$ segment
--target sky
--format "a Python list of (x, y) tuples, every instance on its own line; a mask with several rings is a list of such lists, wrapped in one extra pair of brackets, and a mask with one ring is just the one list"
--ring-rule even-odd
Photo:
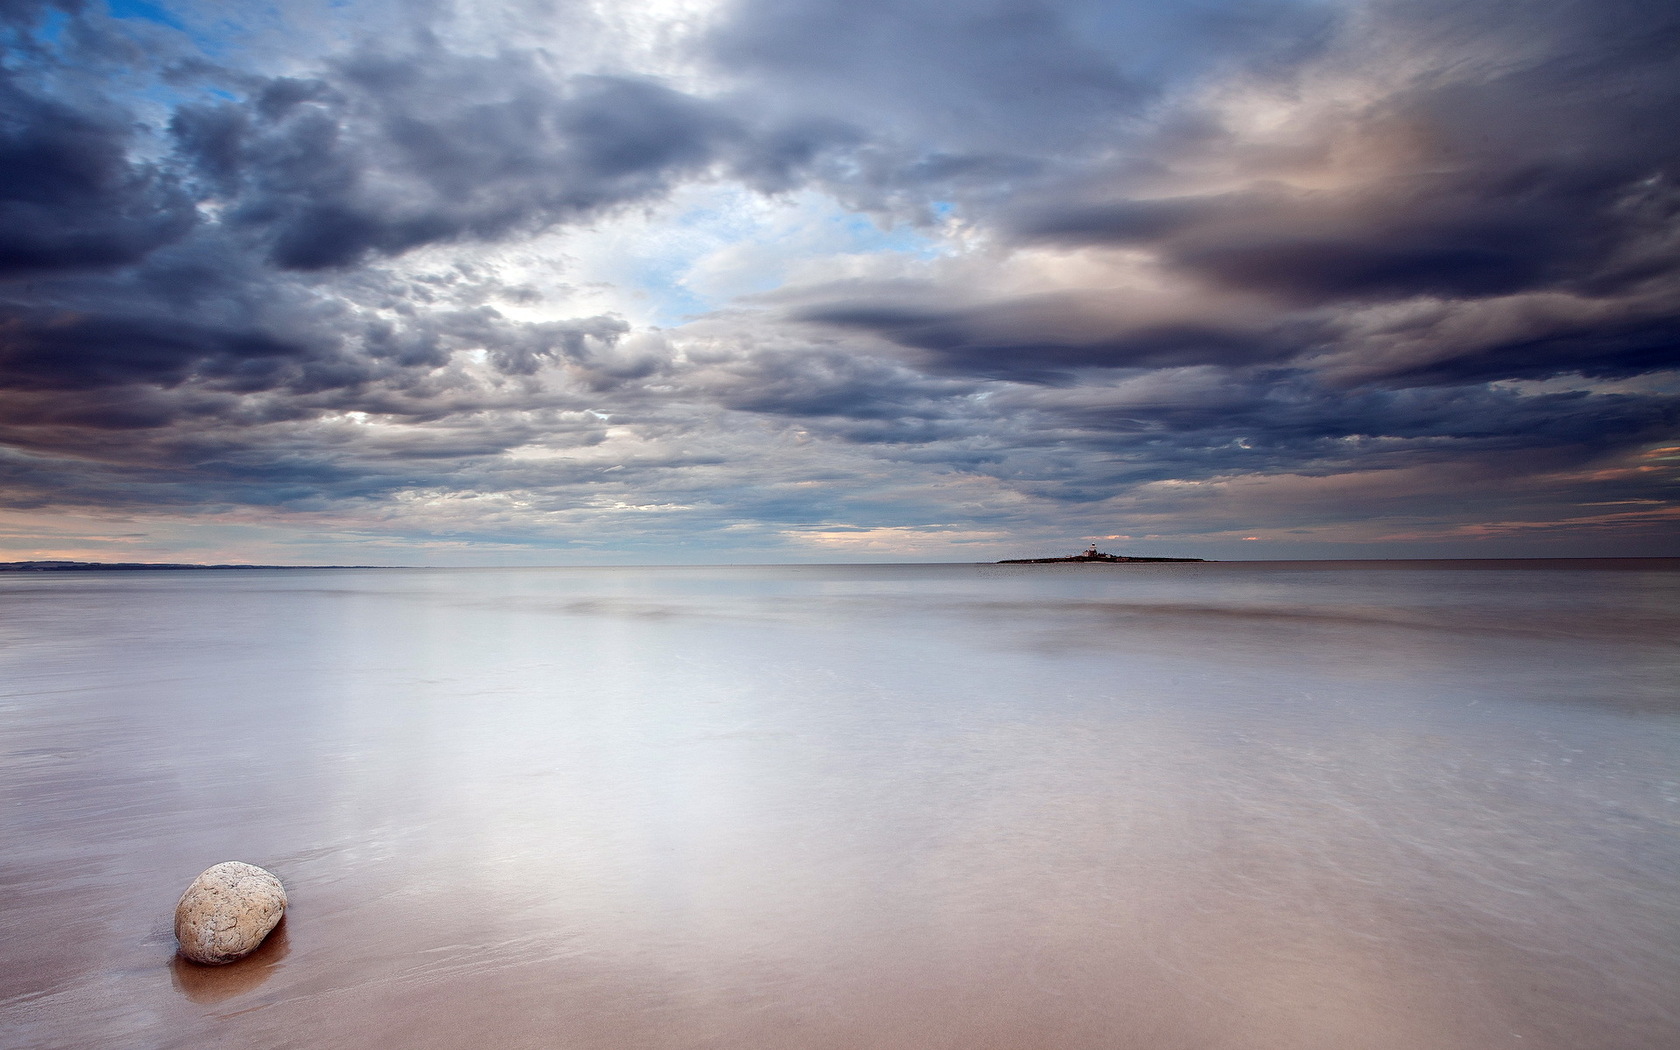
[(1116, 553), (1225, 559), (1680, 556), (1680, 4), (1650, 0), (0, 0), (0, 558), (332, 564), (520, 565), (988, 560), (1073, 553), (1089, 542)]

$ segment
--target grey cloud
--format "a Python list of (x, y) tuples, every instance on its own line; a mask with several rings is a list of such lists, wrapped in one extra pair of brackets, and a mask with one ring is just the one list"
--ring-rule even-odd
[(1675, 179), (1680, 168), (1680, 138), (1664, 130), (1680, 101), (1680, 16), (1671, 4), (1626, 0), (1605, 4), (1555, 2), (1529, 5), (1404, 3), (1374, 5), (1366, 28), (1348, 31), (1347, 50), (1363, 49), (1373, 62), (1404, 63), (1409, 49), (1424, 46), (1439, 65), (1367, 103), (1330, 112), (1299, 148), (1306, 164), (1339, 150), (1389, 151), (1379, 168), (1333, 178), (1329, 187), (1289, 189), (1263, 180), (1266, 165), (1285, 161), (1253, 152), (1251, 188), (1204, 196), (1162, 195), (1175, 165), (1194, 166), (1217, 154), (1240, 158), (1251, 146), (1213, 127), (1181, 144), (1162, 137), (1152, 149), (1162, 163), (1144, 195), (1107, 196), (1095, 174), (1085, 188), (1022, 204), (1008, 220), (1017, 236), (1029, 242), (1145, 247), (1185, 274), (1306, 304), (1385, 300), (1412, 296), (1483, 297), (1544, 288), (1616, 295), (1659, 274), (1674, 275), (1675, 258), (1636, 250), (1657, 229), (1680, 230)]
[(525, 232), (666, 192), (673, 180), (707, 167), (737, 130), (728, 116), (700, 101), (645, 80), (604, 76), (555, 78), (530, 54), (468, 59), (435, 49), (417, 54), (359, 56), (338, 65), (328, 80), (273, 80), (249, 102), (185, 108), (175, 117), (174, 132), (181, 152), (225, 208), (225, 222), (259, 236), (277, 266), (302, 270), (349, 266), (373, 255), (396, 255), (425, 244)]
[(1011, 297), (959, 306), (927, 305), (943, 295), (936, 289), (916, 289), (912, 298), (900, 294), (896, 305), (865, 299), (822, 299), (791, 311), (797, 321), (875, 334), (903, 347), (925, 352), (925, 364), (936, 372), (1052, 384), (1073, 382), (1078, 369), (1156, 368), (1203, 364), (1243, 365), (1283, 359), (1321, 344), (1326, 337), (1323, 325), (1306, 318), (1283, 316), (1257, 324), (1252, 320), (1220, 316), (1220, 309), (1151, 311), (1155, 316), (1118, 311), (1087, 293)]
[(1089, 433), (1092, 444), (1120, 448), (1169, 443), (1199, 456), (1212, 455), (1219, 471), (1246, 458), (1249, 469), (1316, 472), (1401, 465), (1497, 452), (1571, 448), (1579, 459), (1661, 436), (1680, 422), (1680, 399), (1662, 395), (1595, 394), (1584, 391), (1530, 396), (1479, 386), (1409, 390), (1360, 390), (1333, 395), (1302, 375), (1282, 375), (1234, 389), (1228, 396), (1200, 402), (1159, 405), (1131, 403), (1116, 411), (1097, 407), (1073, 408), (1058, 414), (1066, 423)]
[(1329, 20), (1322, 6), (1279, 2), (1211, 3), (1187, 7), (1023, 0), (907, 0), (763, 2), (743, 4), (715, 34), (710, 46), (720, 67), (769, 87), (786, 109), (845, 114), (880, 140), (904, 136), (950, 157), (1055, 153), (1108, 139), (1170, 84), (1229, 58), (1275, 58), (1314, 41)]
[(1470, 186), (1467, 179), (1418, 178), (1409, 183), (1396, 179), (1341, 198), (1320, 192), (1268, 190), (1214, 197), (1121, 202), (1022, 216), (1015, 228), (1027, 240), (1151, 248), (1169, 265), (1235, 288), (1265, 291), (1302, 304), (1348, 300), (1380, 300), (1422, 295), (1476, 297), (1588, 283), (1607, 290), (1602, 270), (1619, 243), (1635, 233), (1616, 213), (1632, 190), (1650, 177), (1646, 170), (1623, 172), (1620, 179), (1534, 171), (1516, 172), (1497, 184), (1480, 174)]
[[(12, 419), (41, 424), (18, 441), (46, 448), (76, 420), (99, 431), (204, 424), (213, 410), (246, 425), (369, 404), (417, 419), (452, 410), (451, 388), (469, 382), (449, 367), (453, 354), (477, 350), (499, 374), (525, 382), (546, 366), (564, 366), (578, 385), (599, 390), (648, 376), (664, 366), (665, 356), (615, 316), (522, 324), (502, 315), (490, 300), (520, 300), (521, 292), (457, 273), (429, 283), (404, 282), (357, 262), (433, 243), (514, 236), (666, 192), (674, 179), (698, 173), (741, 136), (718, 107), (634, 76), (562, 76), (531, 52), (475, 58), (451, 54), (434, 40), (403, 54), (369, 50), (321, 66), (317, 77), (260, 78), (160, 55), (155, 73), (188, 97), (242, 92), (244, 98), (177, 105), (166, 144), (100, 89), (100, 62), (144, 61), (99, 12), (91, 12), (62, 30), (63, 48), (38, 48), (0, 83), (0, 275), (29, 278), (0, 285), (0, 381)], [(42, 9), (7, 9), (26, 22)], [(101, 42), (118, 49), (100, 59)]]
[(1451, 508), (1459, 497), (1444, 491), (1427, 500), (1403, 490), (1402, 477), (1441, 469), (1501, 478), (1506, 483), (1545, 474), (1582, 474), (1572, 485), (1603, 498), (1668, 499), (1680, 494), (1671, 480), (1622, 470), (1596, 470), (1619, 463), (1627, 450), (1665, 439), (1680, 423), (1680, 399), (1670, 395), (1606, 395), (1581, 392), (1529, 397), (1479, 386), (1411, 391), (1366, 391), (1340, 399), (1299, 374), (1235, 381), (1204, 390), (1202, 397), (1159, 401), (1125, 396), (1108, 405), (1099, 391), (1036, 389), (1001, 393), (992, 409), (993, 456), (970, 456), (965, 467), (1036, 500), (1080, 506), (1118, 498), (1142, 485), (1163, 482), (1179, 485), (1284, 477), (1394, 476), (1394, 506), (1379, 505), (1385, 484), (1377, 479), (1359, 486), (1366, 505), (1342, 510), (1348, 517), (1381, 516), (1402, 506)]
[(126, 434), (121, 442), (107, 440), (83, 426), (67, 426), (50, 440), (31, 442), (30, 428), (11, 423), (0, 425), (5, 447), (0, 457), (0, 505), (16, 508), (59, 505), (214, 507), (242, 505), (306, 510), (376, 503), (400, 493), (432, 494), (521, 492), (527, 502), (558, 507), (585, 505), (600, 489), (624, 495), (644, 483), (684, 487), (678, 475), (724, 462), (717, 454), (676, 450), (600, 461), (552, 459), (521, 460), (504, 454), (529, 442), (586, 450), (601, 443), (607, 423), (591, 414), (544, 412), (528, 397), (516, 405), (458, 405), (454, 411), (371, 428), (340, 417), (242, 421), (233, 413), (184, 421), (175, 413), (170, 426)]
[(78, 12), (86, 5), (82, 0), (0, 0), (0, 23), (8, 23), (26, 27), (33, 24), (49, 11), (54, 9), (66, 12)]
[(275, 384), (275, 372), (290, 360), (306, 355), (309, 349), (300, 342), (255, 329), (223, 331), (152, 317), (58, 315), (17, 311), (6, 317), (9, 329), (4, 346), (0, 348), (0, 382), (12, 389), (81, 389), (113, 386), (142, 381), (168, 386), (178, 384), (191, 374), (229, 383), (233, 389), (261, 389)]
[(884, 360), (845, 351), (809, 349), (790, 351), (766, 351), (754, 353), (705, 378), (707, 392), (732, 409), (794, 417), (839, 417), (879, 420), (943, 414), (942, 401), (972, 389), (972, 384), (937, 380)]
[(20, 85), (15, 77), (0, 71), (0, 277), (107, 267), (133, 262), (184, 235), (196, 221), (191, 200), (164, 171), (135, 159), (128, 116), (115, 108), (99, 113), (35, 94)]
[[(1680, 429), (1675, 396), (1661, 392), (1519, 392), (1497, 381), (1567, 375), (1619, 378), (1676, 367), (1680, 193), (1669, 117), (1677, 98), (1673, 12), (1654, 4), (1372, 4), (1351, 20), (1317, 4), (877, 3), (752, 3), (732, 7), (704, 47), (730, 86), (706, 98), (631, 74), (584, 75), (539, 52), (457, 53), (435, 38), (294, 64), (284, 77), (167, 62), (173, 123), (150, 131), (120, 105), (57, 72), (7, 79), (0, 125), (0, 261), (25, 278), (0, 283), (0, 483), (10, 506), (386, 508), (399, 496), (466, 500), (464, 536), (496, 495), (545, 513), (624, 504), (671, 505), (672, 534), (735, 522), (1010, 520), (1048, 505), (1055, 521), (1095, 522), (1129, 490), (1152, 482), (1441, 470), (1441, 478), (1591, 472), (1578, 490), (1625, 499), (1669, 499), (1673, 485), (1654, 474), (1601, 470)], [(1159, 263), (1156, 286), (1026, 294), (1008, 276), (987, 280), (982, 249), (957, 278), (786, 289), (671, 332), (641, 332), (610, 314), (526, 323), (503, 306), (532, 299), (469, 266), (404, 277), (387, 261), (426, 246), (498, 243), (662, 198), (685, 180), (719, 177), (774, 194), (814, 186), (848, 204), (930, 223), (953, 209), (986, 246), (1135, 251)], [(1211, 74), (1311, 96), (1315, 74), (1345, 76), (1374, 95), (1271, 153), (1220, 124), (1193, 89)], [(1279, 181), (1343, 149), (1370, 147), (1374, 128), (1401, 145), (1310, 190)], [(1378, 92), (1355, 65), (1463, 48), (1462, 60)], [(29, 21), (45, 6), (0, 0), (0, 17)], [(1525, 299), (1544, 292), (1574, 304), (1549, 313)]]
[[(1311, 93), (1314, 75), (1380, 78), (1389, 67), (1423, 69), (1360, 102), (1327, 107), (1284, 146), (1256, 145), (1186, 102), (1161, 114), (1153, 135), (1111, 135), (1121, 155), (1080, 166), (1063, 159), (1055, 177), (1015, 184), (1013, 198), (966, 202), (980, 222), (992, 221), (1020, 246), (1139, 250), (1155, 261), (1179, 302), (1163, 311), (1104, 308), (1099, 291), (1036, 299), (1001, 292), (986, 302), (967, 287), (817, 297), (789, 307), (802, 320), (874, 335), (915, 352), (925, 367), (950, 374), (1067, 384), (1086, 368), (1167, 368), (1206, 363), (1234, 367), (1321, 357), (1348, 377), (1391, 385), (1443, 385), (1568, 374), (1615, 377), (1680, 367), (1680, 314), (1650, 305), (1680, 295), (1680, 140), (1664, 130), (1680, 99), (1679, 17), (1672, 5), (1627, 0), (1606, 5), (1554, 2), (1531, 5), (1376, 4), (1300, 57), (1251, 80), (1282, 97)], [(1420, 353), (1359, 360), (1358, 316), (1368, 308), (1415, 299), (1475, 305), (1538, 293), (1574, 296), (1600, 304), (1590, 318), (1509, 324), (1492, 309), (1476, 338), (1417, 331)], [(1227, 317), (1220, 304), (1234, 297), (1267, 297), (1270, 310)], [(1208, 170), (1229, 172), (1214, 193), (1185, 193), (1182, 185)], [(1197, 308), (1188, 292), (1199, 287), (1208, 307)]]
[[(1604, 379), (1622, 378), (1680, 368), (1680, 311), (1643, 309), (1628, 303), (1611, 316), (1577, 320), (1559, 317), (1550, 323), (1506, 331), (1493, 326), (1485, 339), (1456, 353), (1428, 355), (1416, 360), (1375, 361), (1363, 366), (1349, 362), (1363, 380), (1393, 386), (1452, 385), (1513, 379), (1541, 379), (1565, 373)], [(1431, 334), (1426, 328), (1417, 341), (1429, 346)], [(1442, 333), (1438, 340), (1451, 346), (1451, 338)]]
[[(1091, 371), (1095, 357), (1077, 356), (1079, 368), (1053, 383), (1031, 370), (1057, 358), (1025, 347), (1021, 365), (999, 376), (960, 356), (940, 359), (951, 378), (915, 377), (928, 361), (871, 341), (841, 337), (820, 350), (747, 355), (729, 368), (739, 387), (705, 379), (704, 388), (738, 410), (781, 417), (824, 440), (875, 445), (884, 459), (943, 467), (991, 479), (1036, 499), (1087, 504), (1110, 499), (1140, 483), (1283, 474), (1321, 477), (1350, 472), (1411, 470), (1442, 464), (1499, 461), (1513, 473), (1583, 468), (1667, 440), (1680, 430), (1680, 398), (1665, 392), (1594, 393), (1590, 388), (1554, 393), (1525, 392), (1487, 384), (1487, 376), (1385, 376), (1381, 383), (1350, 384), (1301, 362), (1272, 364), (1176, 353), (1147, 367)], [(902, 326), (927, 324), (928, 313), (902, 308), (840, 318), (860, 332), (891, 335)], [(1653, 497), (1663, 480), (1652, 474), (1618, 489)], [(808, 313), (788, 328), (790, 339), (811, 326)]]
[(738, 6), (710, 38), (710, 55), (718, 72), (742, 85), (734, 98), (768, 124), (827, 122), (826, 138), (798, 160), (798, 176), (853, 208), (899, 221), (927, 224), (956, 204), (970, 217), (991, 224), (1024, 195), (1054, 189), (1099, 162), (1141, 163), (1139, 147), (1184, 88), (1201, 76), (1245, 70), (1257, 77), (1319, 51), (1340, 16), (1334, 7), (1309, 0), (1219, 0), (1191, 5), (1106, 3), (1098, 0), (879, 0), (861, 4), (837, 0), (755, 1)]
[(515, 321), (480, 299), (495, 292), (497, 285), (446, 272), (421, 286), (371, 271), (326, 287), (251, 270), (237, 251), (206, 242), (164, 252), (126, 276), (83, 276), (30, 288), (0, 289), (0, 386), (11, 418), (104, 416), (101, 427), (157, 425), (200, 418), (207, 403), (233, 423), (355, 409), (396, 413), (415, 420), (458, 409), (457, 388), (480, 384), (451, 366), (459, 354), (478, 351), (496, 374), (523, 380), (547, 365), (565, 365), (590, 384), (608, 384), (658, 368), (663, 360), (640, 345), (634, 354), (621, 350), (627, 324), (610, 315), (533, 323)]

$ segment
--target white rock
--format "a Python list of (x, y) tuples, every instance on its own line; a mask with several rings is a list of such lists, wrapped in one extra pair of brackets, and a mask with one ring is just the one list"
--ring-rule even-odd
[(190, 884), (176, 906), (174, 927), (181, 955), (194, 962), (217, 965), (235, 961), (256, 949), (282, 918), (288, 903), (281, 881), (270, 872), (250, 864), (232, 861), (217, 864), (203, 872)]

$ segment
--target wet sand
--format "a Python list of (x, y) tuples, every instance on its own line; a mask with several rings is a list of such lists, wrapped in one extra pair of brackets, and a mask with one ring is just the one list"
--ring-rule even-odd
[[(1672, 993), (1680, 974), (1680, 564), (1602, 565), (952, 567), (98, 574), (0, 581), (0, 1046), (323, 1047), (1435, 1048), (1667, 1049), (1680, 1044)], [(293, 907), (263, 950), (233, 967), (201, 968), (173, 957), (173, 901), (200, 869), (227, 858), (264, 865), (284, 879)]]

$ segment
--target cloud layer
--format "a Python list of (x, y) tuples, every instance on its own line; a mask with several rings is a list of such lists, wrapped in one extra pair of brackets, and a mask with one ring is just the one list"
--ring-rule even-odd
[(1675, 496), (1680, 424), (1680, 141), (1680, 12), (1661, 2), (1230, 2), (1177, 6), (1078, 2), (778, 3), (602, 10), (562, 4), (143, 5), (7, 0), (0, 11), (0, 533), (20, 556), (194, 556), (296, 561), (804, 559), (847, 556), (984, 559), (1097, 539), (1141, 552), (1273, 556), (1678, 553)]

